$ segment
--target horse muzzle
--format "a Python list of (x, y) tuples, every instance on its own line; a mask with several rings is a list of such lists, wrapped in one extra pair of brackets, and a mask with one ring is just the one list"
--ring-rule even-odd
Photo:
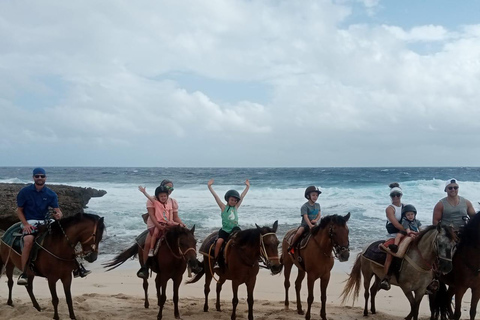
[(437, 270), (441, 272), (442, 274), (446, 274), (453, 270), (453, 264), (451, 259), (447, 259), (439, 258), (438, 261), (437, 265)]
[(201, 265), (197, 259), (195, 258), (196, 259), (192, 259), (188, 260), (188, 265), (192, 272), (196, 274), (198, 274), (203, 271), (203, 269)]
[(98, 256), (98, 254), (99, 253), (91, 251), (93, 252), (91, 252), (87, 253), (83, 258), (88, 262), (91, 263), (97, 260)]
[(275, 264), (270, 266), (271, 273), (274, 275), (278, 274), (282, 271), (283, 267), (283, 264)]
[(337, 257), (340, 262), (344, 262), (348, 261), (350, 255), (350, 251), (349, 248), (345, 247), (341, 247), (338, 251), (335, 252), (335, 256)]

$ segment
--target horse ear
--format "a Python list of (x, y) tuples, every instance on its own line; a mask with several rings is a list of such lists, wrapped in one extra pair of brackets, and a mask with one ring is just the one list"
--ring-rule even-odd
[(261, 229), (256, 223), (255, 224), (255, 225), (257, 229)]
[(437, 232), (439, 232), (440, 234), (442, 227), (441, 222), (439, 222), (436, 227)]
[(195, 224), (190, 230), (191, 233), (194, 234), (195, 228)]
[(278, 221), (277, 219), (274, 223), (272, 228), (274, 232), (276, 232), (278, 227)]
[(349, 211), (348, 214), (344, 216), (345, 221), (348, 221), (351, 215), (351, 214)]

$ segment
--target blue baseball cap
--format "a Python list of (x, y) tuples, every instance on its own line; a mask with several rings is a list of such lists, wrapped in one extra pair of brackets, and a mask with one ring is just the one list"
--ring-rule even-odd
[(39, 167), (37, 169), (36, 167), (33, 171), (33, 175), (41, 174), (46, 175), (46, 173), (44, 169)]

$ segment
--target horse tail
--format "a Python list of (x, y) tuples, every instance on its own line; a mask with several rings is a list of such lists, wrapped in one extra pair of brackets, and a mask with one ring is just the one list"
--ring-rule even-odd
[(122, 264), (127, 260), (130, 258), (134, 257), (138, 252), (138, 244), (134, 243), (136, 244), (133, 245), (129, 248), (116, 256), (114, 259), (103, 264), (104, 268), (109, 268), (105, 271), (109, 271), (113, 269), (114, 269)]
[[(346, 284), (340, 296), (342, 299), (342, 303), (343, 305), (350, 295), (353, 299), (353, 304), (358, 297), (361, 283), (361, 261), (362, 253), (358, 253), (355, 263), (349, 276), (347, 280), (345, 280)], [(353, 294), (352, 292), (353, 289)]]
[[(195, 283), (196, 282), (201, 279), (204, 274), (205, 274), (204, 261), (199, 261), (197, 258), (197, 263), (201, 270), (200, 270), (196, 273), (194, 278), (185, 282), (187, 284)], [(205, 258), (204, 259), (205, 261)]]

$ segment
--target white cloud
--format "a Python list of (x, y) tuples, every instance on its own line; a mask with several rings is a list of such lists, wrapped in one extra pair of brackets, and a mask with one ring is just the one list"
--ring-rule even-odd
[[(477, 108), (480, 66), (480, 25), (463, 26), (454, 32), (441, 25), (419, 25), (408, 29), (393, 25), (358, 24), (341, 27), (352, 12), (349, 2), (287, 1), (256, 2), (233, 0), (202, 3), (195, 1), (166, 1), (148, 4), (110, 1), (95, 5), (91, 2), (71, 3), (52, 1), (40, 4), (21, 2), (0, 4), (0, 96), (0, 134), (0, 148), (8, 151), (20, 146), (42, 143), (58, 146), (73, 145), (92, 153), (91, 159), (98, 160), (91, 149), (108, 147), (113, 156), (118, 149), (133, 148), (142, 153), (156, 144), (179, 154), (169, 165), (223, 165), (216, 150), (235, 141), (237, 150), (231, 151), (243, 165), (271, 165), (271, 154), (285, 165), (338, 165), (338, 157), (345, 158), (347, 148), (365, 155), (363, 160), (353, 159), (349, 165), (388, 164), (397, 153), (390, 141), (393, 132), (401, 132), (401, 143), (415, 146), (420, 152), (418, 159), (399, 158), (405, 165), (428, 163), (432, 145), (452, 145), (455, 140), (469, 145), (479, 142), (471, 133), (479, 129)], [(246, 82), (271, 88), (266, 102), (260, 102), (246, 92), (242, 99), (220, 99), (210, 90), (197, 88), (189, 83), (188, 74), (231, 84)], [(320, 163), (295, 155), (313, 147), (305, 136), (320, 137), (317, 148), (324, 162)], [(411, 46), (417, 43), (437, 45), (427, 53), (418, 54)], [(187, 151), (193, 153), (207, 150), (200, 164), (187, 158)], [(363, 1), (365, 8), (375, 10), (380, 6), (380, 1)], [(185, 77), (175, 80), (167, 75), (181, 72)], [(158, 137), (168, 137), (163, 143)], [(66, 154), (64, 164), (70, 164)]]

